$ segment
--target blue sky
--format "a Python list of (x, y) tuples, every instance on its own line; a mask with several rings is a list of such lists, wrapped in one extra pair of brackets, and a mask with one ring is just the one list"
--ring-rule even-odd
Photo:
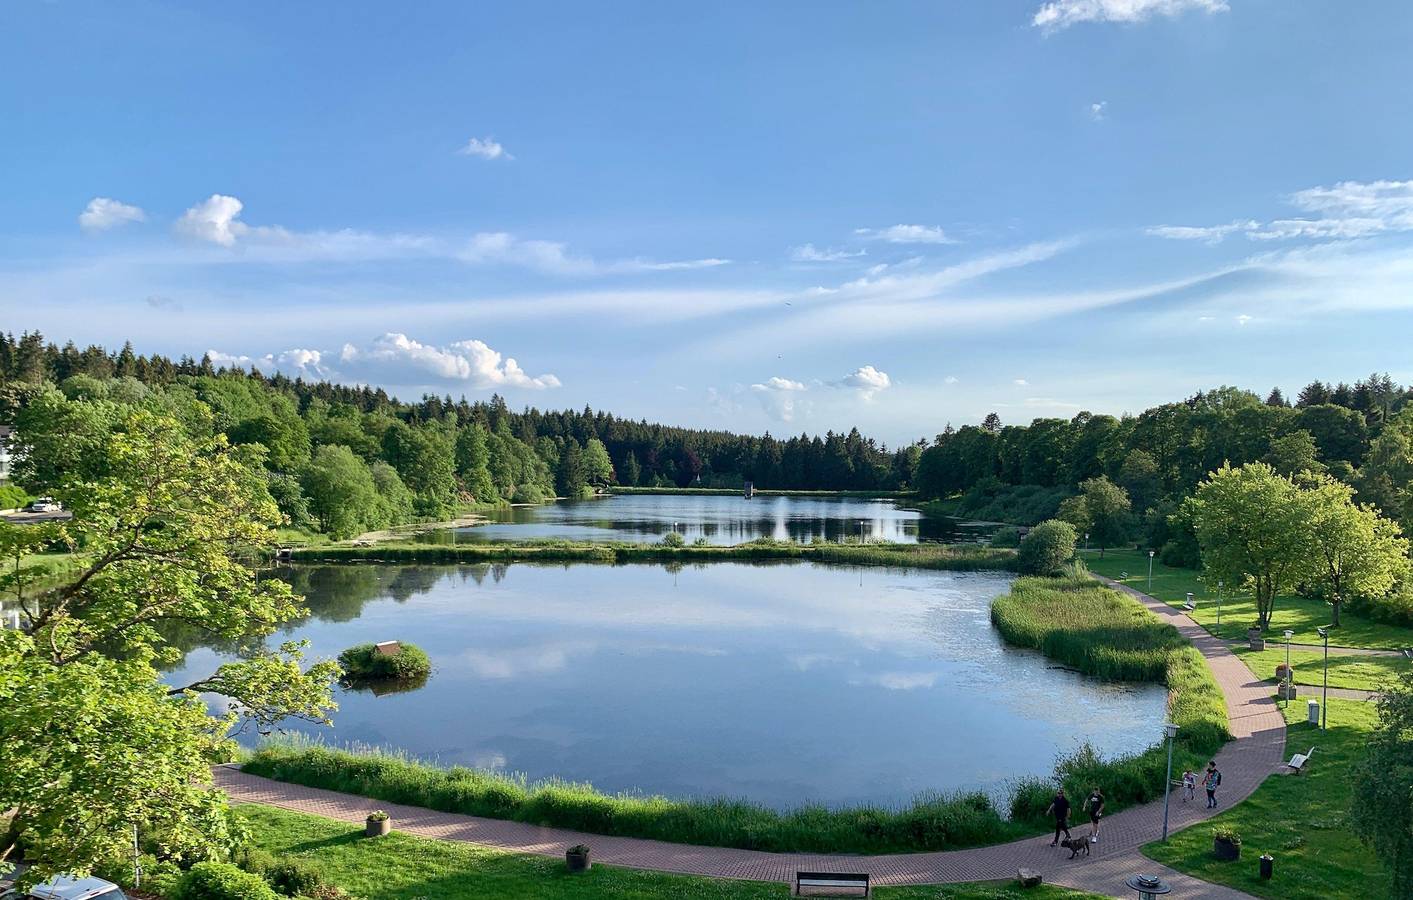
[(1413, 5), (1275, 0), (1012, 0), (857, 3), (182, 4), (21, 0), (6, 5), (0, 30), (0, 328), (181, 355), (211, 352), (271, 369), (383, 385), (401, 394), (505, 395), (512, 405), (593, 407), (683, 424), (783, 433), (858, 426), (891, 442), (934, 434), (947, 422), (1131, 411), (1223, 383), (1293, 390), (1313, 377), (1352, 380), (1377, 369), (1413, 382), (1407, 339), (1413, 319)]

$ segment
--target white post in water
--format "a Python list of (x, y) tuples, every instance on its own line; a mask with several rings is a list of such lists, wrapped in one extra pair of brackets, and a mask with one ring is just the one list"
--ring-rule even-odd
[(1167, 773), (1165, 784), (1164, 812), (1162, 839), (1165, 843), (1168, 839), (1169, 821), (1169, 801), (1172, 783), (1171, 777), (1172, 773), (1173, 742), (1179, 727), (1172, 723), (1165, 723), (1164, 729), (1168, 744)]

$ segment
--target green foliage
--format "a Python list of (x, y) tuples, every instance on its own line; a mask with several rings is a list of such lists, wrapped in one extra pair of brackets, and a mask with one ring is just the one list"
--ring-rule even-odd
[(479, 424), (473, 423), (462, 429), (458, 436), (455, 447), (456, 470), (466, 490), (477, 503), (493, 503), (500, 499), (490, 472), (490, 456), (486, 429)]
[(577, 443), (570, 439), (560, 453), (555, 479), (555, 488), (562, 497), (576, 499), (582, 496), (588, 484), (587, 474), (582, 451)]
[(1413, 793), (1408, 786), (1413, 785), (1413, 670), (1405, 670), (1398, 682), (1389, 685), (1378, 697), (1378, 721), (1368, 740), (1364, 754), (1352, 770), (1353, 794), (1350, 816), (1352, 827), (1361, 840), (1374, 849), (1391, 874), (1394, 897), (1413, 895)]
[(25, 490), (15, 485), (0, 485), (0, 509), (15, 509), (23, 506), (33, 499)]
[(1000, 548), (1019, 548), (1022, 538), (1022, 530), (1016, 526), (1004, 526), (993, 533), (990, 539), (990, 546)]
[(1068, 523), (1056, 520), (1048, 520), (1030, 530), (1020, 544), (1018, 560), (1019, 571), (1026, 574), (1048, 575), (1059, 571), (1064, 564), (1073, 557), (1077, 538), (1074, 527)]
[(1298, 429), (1271, 442), (1270, 449), (1264, 459), (1277, 473), (1289, 477), (1305, 473), (1322, 474), (1326, 471), (1326, 466), (1318, 460), (1318, 450), (1313, 434), (1303, 429)]
[(308, 506), (322, 530), (337, 538), (348, 538), (367, 530), (379, 528), (386, 524), (383, 503), (368, 465), (347, 447), (335, 445), (323, 445), (316, 450), (312, 459), (301, 472), (300, 480), (308, 500)]
[(266, 881), (259, 876), (243, 870), (230, 863), (212, 862), (203, 862), (195, 865), (189, 870), (179, 887), (176, 900), (278, 900), (276, 893)]
[(686, 541), (683, 535), (675, 530), (664, 535), (661, 540), (661, 544), (667, 547), (675, 548), (679, 548), (685, 545)]
[(585, 445), (583, 456), (583, 465), (587, 480), (591, 485), (606, 486), (614, 480), (614, 470), (607, 450), (603, 442), (597, 438), (590, 438)]
[(425, 651), (415, 644), (401, 643), (399, 652), (391, 655), (380, 653), (373, 643), (365, 643), (348, 648), (339, 655), (339, 662), (346, 678), (352, 681), (387, 679), (405, 679), (424, 678), (431, 673), (431, 662)]
[(314, 865), (297, 857), (283, 857), (271, 865), (262, 873), (272, 888), (280, 894), (290, 897), (304, 896), (312, 897), (317, 890), (326, 884), (322, 872)]
[[(992, 602), (991, 620), (1005, 641), (1039, 651), (1086, 674), (1112, 680), (1157, 681), (1168, 685), (1170, 719), (1181, 727), (1177, 741), (1185, 758), (1209, 757), (1229, 738), (1225, 702), (1200, 653), (1183, 639), (1180, 634), (1135, 601), (1080, 575), (1063, 578), (1022, 578), (1013, 583), (1011, 593)], [(1138, 754), (1105, 759), (1087, 744), (1056, 761), (1055, 780), (1077, 797), (1100, 783), (1113, 809), (1161, 797), (1167, 757), (1159, 745)], [(1028, 782), (1012, 796), (1012, 816), (1025, 819), (1034, 818), (1042, 794), (1039, 786)], [(1038, 809), (1043, 813), (1048, 799)]]
[(678, 800), (635, 794), (605, 795), (584, 784), (557, 781), (533, 782), (501, 773), (457, 767), (440, 768), (418, 763), (396, 754), (362, 749), (355, 751), (273, 743), (260, 746), (245, 765), (247, 771), (275, 779), (433, 809), (568, 828), (596, 834), (632, 836), (686, 843), (768, 850), (819, 852), (878, 852), (975, 846), (1018, 836), (1024, 831), (1003, 819), (985, 794), (925, 795), (898, 809), (871, 807), (836, 809), (808, 805), (784, 814), (746, 801), (723, 799)]

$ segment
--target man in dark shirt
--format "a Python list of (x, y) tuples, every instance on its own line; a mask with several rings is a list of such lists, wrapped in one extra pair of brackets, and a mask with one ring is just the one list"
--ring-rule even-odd
[(1054, 839), (1050, 846), (1053, 847), (1057, 846), (1062, 832), (1067, 840), (1071, 838), (1068, 828), (1068, 819), (1070, 808), (1070, 801), (1066, 798), (1063, 788), (1059, 788), (1051, 804), (1047, 809), (1047, 813), (1054, 812), (1056, 826)]

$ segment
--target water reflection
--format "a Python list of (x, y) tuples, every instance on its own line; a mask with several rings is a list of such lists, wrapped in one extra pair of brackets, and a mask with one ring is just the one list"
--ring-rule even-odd
[[(395, 638), (419, 643), (432, 657), (435, 673), (421, 690), (385, 695), (344, 691), (334, 729), (316, 729), (335, 741), (385, 744), (447, 762), (588, 780), (607, 790), (640, 789), (678, 795), (743, 795), (783, 808), (813, 799), (829, 803), (903, 802), (922, 789), (1000, 788), (1010, 777), (1047, 771), (1056, 753), (1085, 737), (1106, 751), (1140, 749), (1163, 720), (1165, 697), (1162, 688), (1104, 685), (1049, 667), (1043, 658), (1002, 646), (989, 625), (988, 602), (1008, 585), (1001, 575), (833, 567), (795, 563), (686, 565), (675, 574), (660, 566), (516, 564), (493, 566), (375, 566), (295, 567), (287, 576), (308, 598), (312, 617), (289, 631), (310, 640), (315, 655), (332, 656), (351, 644)], [(219, 661), (219, 652), (201, 649), (190, 657), (193, 674)]]
[(899, 542), (970, 540), (987, 530), (951, 519), (923, 517), (918, 511), (899, 507), (894, 501), (844, 498), (758, 497), (749, 500), (733, 496), (673, 495), (618, 495), (594, 500), (568, 501), (543, 506), (507, 508), (488, 513), (488, 524), (422, 535), (421, 540), (436, 542), (483, 542), (551, 538), (594, 541), (655, 541), (675, 530), (689, 542), (701, 539), (713, 544), (730, 545), (764, 537), (801, 542), (858, 539)]

